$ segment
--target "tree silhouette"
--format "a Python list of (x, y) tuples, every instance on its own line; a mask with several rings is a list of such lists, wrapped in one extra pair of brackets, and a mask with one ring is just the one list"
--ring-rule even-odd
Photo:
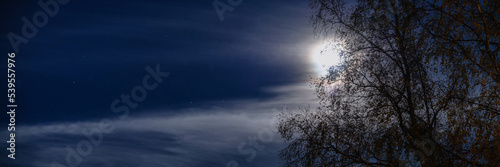
[[(500, 149), (499, 90), (499, 56), (498, 52), (499, 32), (499, 3), (491, 1), (467, 1), (459, 4), (448, 1), (428, 1), (424, 0), (404, 1), (377, 0), (373, 1), (359, 0), (355, 5), (339, 0), (311, 0), (310, 5), (314, 12), (310, 18), (317, 34), (327, 37), (331, 37), (342, 46), (342, 64), (331, 68), (328, 75), (320, 78), (313, 82), (317, 94), (321, 99), (321, 107), (298, 114), (282, 114), (279, 128), (279, 132), (289, 145), (279, 153), (285, 166), (406, 166), (410, 165), (431, 166), (500, 166)], [(338, 89), (331, 91), (332, 85)]]

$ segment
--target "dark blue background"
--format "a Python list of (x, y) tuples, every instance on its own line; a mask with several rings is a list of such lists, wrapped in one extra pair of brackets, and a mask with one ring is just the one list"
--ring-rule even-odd
[[(161, 1), (157, 0), (139, 1), (73, 1), (60, 7), (59, 13), (48, 22), (28, 44), (20, 44), (16, 59), (17, 102), (20, 106), (18, 116), (19, 120), (29, 124), (56, 121), (70, 121), (105, 116), (112, 113), (102, 113), (103, 109), (108, 109), (111, 102), (123, 93), (129, 93), (132, 88), (141, 83), (142, 77), (147, 74), (143, 67), (159, 64), (163, 70), (171, 74), (159, 88), (149, 93), (146, 101), (141, 104), (141, 108), (180, 108), (202, 105), (206, 102), (245, 98), (267, 99), (276, 95), (262, 92), (261, 88), (297, 82), (308, 76), (304, 71), (305, 61), (300, 59), (280, 58), (280, 53), (274, 53), (272, 44), (294, 39), (271, 32), (282, 25), (263, 24), (267, 18), (291, 15), (287, 13), (268, 14), (285, 3), (305, 4), (299, 1), (260, 1), (245, 1), (232, 12), (226, 12), (224, 22), (220, 21), (210, 1)], [(8, 1), (2, 8), (2, 41), (1, 50), (4, 55), (13, 51), (6, 36), (9, 31), (21, 35), (21, 17), (26, 16), (30, 21), (33, 13), (42, 9), (33, 1)], [(251, 42), (264, 42), (270, 42), (263, 48)], [(296, 24), (305, 26), (304, 21)], [(247, 38), (257, 38), (252, 41)]]
[[(308, 55), (311, 43), (316, 41), (308, 24), (308, 13), (307, 1), (295, 0), (253, 1), (245, 0), (231, 12), (226, 12), (221, 22), (210, 0), (198, 1), (181, 1), (149, 0), (139, 1), (125, 0), (91, 1), (72, 0), (68, 4), (60, 6), (56, 16), (50, 18), (47, 25), (38, 29), (37, 35), (26, 44), (21, 44), (16, 55), (16, 102), (18, 106), (16, 116), (16, 129), (19, 134), (17, 146), (18, 159), (13, 161), (6, 158), (8, 150), (1, 151), (0, 166), (43, 166), (54, 161), (64, 162), (65, 151), (61, 151), (68, 145), (73, 147), (85, 137), (78, 133), (67, 133), (65, 128), (77, 131), (90, 127), (85, 123), (106, 118), (116, 118), (117, 114), (110, 111), (110, 104), (122, 94), (130, 94), (131, 88), (142, 84), (143, 77), (148, 74), (144, 67), (160, 65), (162, 70), (171, 73), (156, 89), (148, 92), (147, 99), (139, 104), (138, 112), (132, 112), (128, 122), (136, 121), (135, 116), (143, 114), (186, 114), (181, 112), (218, 112), (214, 106), (223, 106), (225, 112), (232, 109), (254, 114), (265, 105), (269, 107), (279, 107), (272, 100), (294, 103), (302, 99), (283, 99), (283, 92), (294, 94), (292, 89), (269, 90), (276, 87), (306, 83), (312, 74)], [(251, 129), (256, 127), (249, 116), (247, 122), (236, 122), (242, 129), (224, 129), (202, 130), (194, 140), (207, 139), (204, 144), (210, 146), (229, 138), (233, 141), (227, 143), (228, 150), (218, 152), (199, 146), (184, 145), (186, 136), (178, 136), (184, 134), (151, 131), (139, 132), (129, 127), (118, 127), (125, 130), (106, 135), (104, 141), (84, 163), (88, 166), (102, 166), (93, 158), (129, 153), (134, 155), (122, 155), (103, 160), (121, 167), (125, 165), (137, 166), (151, 161), (138, 159), (135, 154), (158, 155), (182, 159), (174, 162), (163, 162), (174, 164), (188, 162), (196, 166), (225, 166), (225, 162), (233, 159), (244, 163), (247, 156), (238, 154), (237, 145), (262, 129)], [(6, 35), (11, 32), (21, 35), (22, 17), (26, 17), (31, 21), (34, 13), (41, 10), (36, 1), (20, 0), (6, 0), (1, 5), (0, 52), (5, 62), (8, 53), (14, 51)], [(269, 144), (264, 151), (259, 152), (258, 159), (243, 166), (274, 166), (278, 162), (277, 156), (280, 145)], [(194, 153), (206, 151), (202, 156), (191, 156), (159, 149), (164, 147), (183, 151), (195, 148)], [(213, 120), (214, 127), (233, 127), (234, 122), (224, 122)], [(8, 115), (0, 115), (0, 128), (8, 127)], [(3, 130), (0, 139), (5, 150), (8, 133)], [(187, 121), (184, 125), (163, 127), (174, 129), (188, 127), (191, 123)], [(154, 125), (135, 125), (141, 129), (154, 129)], [(7, 105), (7, 97), (3, 95), (1, 105)], [(214, 140), (212, 132), (220, 136), (221, 141)], [(7, 89), (7, 82), (1, 82), (3, 89)], [(167, 121), (174, 121), (168, 116), (162, 116)], [(251, 134), (232, 134), (240, 131)], [(272, 110), (262, 109), (268, 113)], [(211, 156), (224, 157), (218, 159)]]

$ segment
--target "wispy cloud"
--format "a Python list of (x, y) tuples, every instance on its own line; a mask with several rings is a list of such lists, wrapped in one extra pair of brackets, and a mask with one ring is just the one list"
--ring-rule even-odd
[[(198, 108), (191, 108), (166, 112), (160, 110), (146, 113), (132, 113), (130, 117), (124, 120), (112, 119), (115, 130), (110, 133), (104, 133), (102, 143), (92, 148), (92, 154), (82, 158), (82, 163), (78, 166), (123, 166), (146, 166), (150, 167), (159, 166), (170, 166), (174, 167), (191, 166), (225, 166), (227, 162), (234, 160), (245, 166), (277, 166), (277, 151), (283, 146), (278, 134), (274, 133), (270, 136), (266, 136), (266, 140), (270, 138), (273, 140), (264, 142), (258, 140), (263, 130), (275, 130), (275, 122), (272, 118), (286, 106), (292, 108), (299, 105), (316, 105), (317, 100), (308, 86), (304, 84), (271, 88), (264, 90), (280, 93), (279, 97), (264, 101), (260, 101), (256, 99), (227, 101), (227, 105), (202, 109)], [(68, 146), (75, 148), (78, 142), (82, 140), (87, 140), (82, 131), (99, 127), (99, 121), (92, 120), (77, 122), (65, 122), (41, 125), (19, 126), (17, 130), (18, 158), (13, 165), (20, 166), (48, 167), (55, 161), (65, 164), (67, 151), (64, 147)], [(243, 154), (238, 151), (238, 146), (245, 142), (249, 143), (249, 138), (256, 138), (260, 148), (253, 148), (256, 152), (256, 157), (249, 162), (246, 160), (252, 155), (248, 153)], [(244, 149), (252, 148), (251, 144), (246, 144)]]

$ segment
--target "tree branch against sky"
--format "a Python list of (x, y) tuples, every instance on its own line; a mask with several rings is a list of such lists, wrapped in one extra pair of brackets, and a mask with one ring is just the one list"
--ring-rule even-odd
[[(318, 35), (342, 44), (342, 63), (330, 69), (329, 74), (313, 82), (318, 96), (321, 100), (321, 107), (296, 114), (282, 114), (280, 125), (280, 133), (289, 144), (281, 153), (284, 166), (404, 166), (408, 165), (431, 166), (499, 166), (500, 149), (498, 77), (499, 72), (498, 31), (498, 1), (469, 1), (462, 3), (458, 2), (417, 0), (413, 1), (394, 1), (386, 0), (370, 1), (360, 0), (356, 2), (336, 0), (311, 0), (309, 5), (312, 9), (311, 22)], [(333, 92), (327, 89), (332, 84), (338, 85), (338, 89)]]

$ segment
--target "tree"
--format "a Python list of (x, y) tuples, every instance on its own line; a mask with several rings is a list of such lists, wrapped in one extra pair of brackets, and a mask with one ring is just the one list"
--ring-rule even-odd
[[(359, 0), (355, 5), (339, 0), (311, 0), (310, 7), (315, 11), (311, 17), (311, 22), (318, 34), (332, 37), (342, 48), (342, 64), (331, 68), (328, 75), (320, 78), (313, 83), (317, 94), (321, 99), (321, 107), (298, 114), (282, 114), (279, 131), (289, 145), (279, 153), (285, 166), (401, 166), (412, 164), (427, 166), (498, 166), (500, 151), (499, 111), (498, 94), (498, 73), (480, 69), (498, 68), (498, 30), (490, 25), (485, 25), (485, 20), (498, 24), (498, 8), (484, 6), (487, 2), (483, 4), (475, 3), (479, 16), (459, 8), (452, 8), (454, 4), (446, 1), (440, 3), (426, 0), (404, 1), (374, 0), (376, 1)], [(482, 40), (473, 44), (461, 43), (460, 40), (468, 39), (476, 28), (457, 33), (456, 27), (466, 26), (464, 21), (456, 18), (455, 14), (479, 22), (487, 32), (476, 36)], [(483, 81), (496, 81), (491, 84), (477, 85)], [(485, 63), (485, 59), (494, 58), (495, 63)], [(459, 47), (467, 48), (474, 47), (478, 49), (470, 51)], [(333, 84), (338, 88), (333, 91), (329, 89)], [(480, 74), (485, 77), (478, 77), (471, 74)], [(472, 78), (475, 84), (468, 85)], [(466, 15), (475, 15), (474, 19)], [(471, 73), (478, 69), (478, 73)]]
[[(453, 133), (447, 136), (449, 144), (455, 146), (456, 153), (464, 157), (470, 157), (471, 161), (479, 163), (487, 162), (493, 166), (500, 166), (499, 160), (500, 145), (498, 141), (500, 132), (500, 107), (500, 65), (500, 1), (491, 0), (487, 1), (474, 0), (453, 2), (449, 0), (443, 1), (428, 1), (424, 2), (435, 17), (429, 18), (424, 25), (430, 35), (438, 41), (439, 50), (438, 54), (430, 55), (431, 59), (440, 61), (448, 80), (448, 87), (450, 88), (448, 97), (454, 100), (452, 104), (457, 110), (451, 110), (447, 113)], [(463, 135), (471, 137), (464, 140)]]

